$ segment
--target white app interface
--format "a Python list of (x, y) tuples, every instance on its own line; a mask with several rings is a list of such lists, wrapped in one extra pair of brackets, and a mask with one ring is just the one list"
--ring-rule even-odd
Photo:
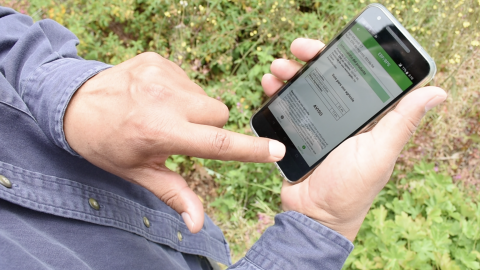
[(357, 23), (348, 31), (286, 90), (273, 102), (268, 107), (278, 122), (285, 131), (308, 165), (311, 166), (369, 119), (412, 84), (412, 83), (399, 67), (388, 55), (378, 43), (368, 29)]

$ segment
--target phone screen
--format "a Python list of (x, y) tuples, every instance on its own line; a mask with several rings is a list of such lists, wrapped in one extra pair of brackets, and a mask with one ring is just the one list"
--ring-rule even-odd
[[(318, 163), (344, 140), (354, 134), (386, 107), (399, 98), (429, 74), (430, 65), (416, 49), (400, 32), (379, 8), (368, 8), (347, 28), (315, 59), (307, 64), (302, 71), (281, 90), (257, 115), (264, 118), (262, 122), (271, 126), (274, 133), (272, 137), (281, 141), (287, 146), (287, 156), (277, 164), (289, 167), (288, 171), (296, 170), (285, 177), (294, 181), (298, 176), (307, 172)], [(283, 174), (288, 174), (286, 169), (282, 168)], [(251, 119), (254, 126), (256, 119)], [(259, 129), (255, 128), (261, 137)]]

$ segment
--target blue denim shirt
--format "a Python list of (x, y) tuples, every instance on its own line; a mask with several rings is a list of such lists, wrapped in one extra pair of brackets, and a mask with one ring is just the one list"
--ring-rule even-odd
[[(52, 20), (43, 20), (34, 24), (29, 17), (15, 12), (11, 9), (0, 7), (0, 269), (212, 269), (216, 261), (230, 266), (229, 248), (220, 229), (207, 216), (203, 228), (198, 234), (191, 234), (182, 220), (181, 216), (147, 190), (100, 169), (79, 156), (68, 146), (63, 130), (63, 119), (65, 110), (73, 94), (88, 79), (110, 66), (100, 62), (83, 60), (78, 56), (75, 48), (79, 40), (69, 31)], [(334, 231), (297, 212), (286, 212), (276, 216), (274, 226), (270, 227), (244, 257), (229, 269), (340, 269), (353, 248), (352, 243)]]

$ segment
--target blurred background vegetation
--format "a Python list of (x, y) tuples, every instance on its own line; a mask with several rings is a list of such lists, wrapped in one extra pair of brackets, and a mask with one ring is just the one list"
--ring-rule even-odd
[[(438, 67), (438, 74), (430, 84), (442, 87), (450, 94), (447, 101), (429, 113), (399, 158), (390, 182), (377, 198), (355, 242), (355, 248), (346, 263), (344, 269), (480, 269), (480, 207), (478, 203), (480, 184), (480, 46), (480, 0), (463, 1), (415, 0), (385, 0), (380, 2), (388, 8), (434, 58)], [(221, 100), (230, 108), (230, 119), (225, 128), (238, 132), (252, 134), (248, 124), (250, 116), (265, 100), (260, 83), (263, 74), (268, 73), (271, 61), (276, 58), (293, 58), (289, 50), (290, 43), (297, 37), (308, 37), (328, 42), (348, 21), (367, 5), (370, 1), (298, 0), (213, 0), (209, 1), (137, 0), (0, 0), (1, 5), (8, 6), (33, 17), (35, 21), (50, 18), (64, 25), (80, 38), (78, 50), (81, 57), (117, 64), (145, 51), (154, 51), (176, 63), (212, 97)], [(274, 215), (281, 211), (280, 200), (281, 178), (272, 164), (261, 164), (214, 161), (182, 156), (169, 158), (168, 167), (182, 174), (204, 203), (206, 210), (223, 230), (231, 246), (234, 261), (239, 259), (268, 226), (272, 225)]]

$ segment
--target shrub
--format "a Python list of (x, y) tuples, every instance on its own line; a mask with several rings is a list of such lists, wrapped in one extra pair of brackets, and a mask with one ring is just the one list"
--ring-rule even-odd
[(422, 163), (414, 167), (414, 172), (410, 173), (408, 182), (404, 181), (398, 186), (391, 181), (377, 198), (365, 220), (356, 240), (356, 247), (346, 262), (345, 269), (442, 269), (446, 270), (461, 269), (480, 269), (480, 247), (476, 245), (480, 237), (480, 204), (476, 203), (480, 196), (471, 199), (453, 183), (451, 177), (434, 171), (434, 165)]

